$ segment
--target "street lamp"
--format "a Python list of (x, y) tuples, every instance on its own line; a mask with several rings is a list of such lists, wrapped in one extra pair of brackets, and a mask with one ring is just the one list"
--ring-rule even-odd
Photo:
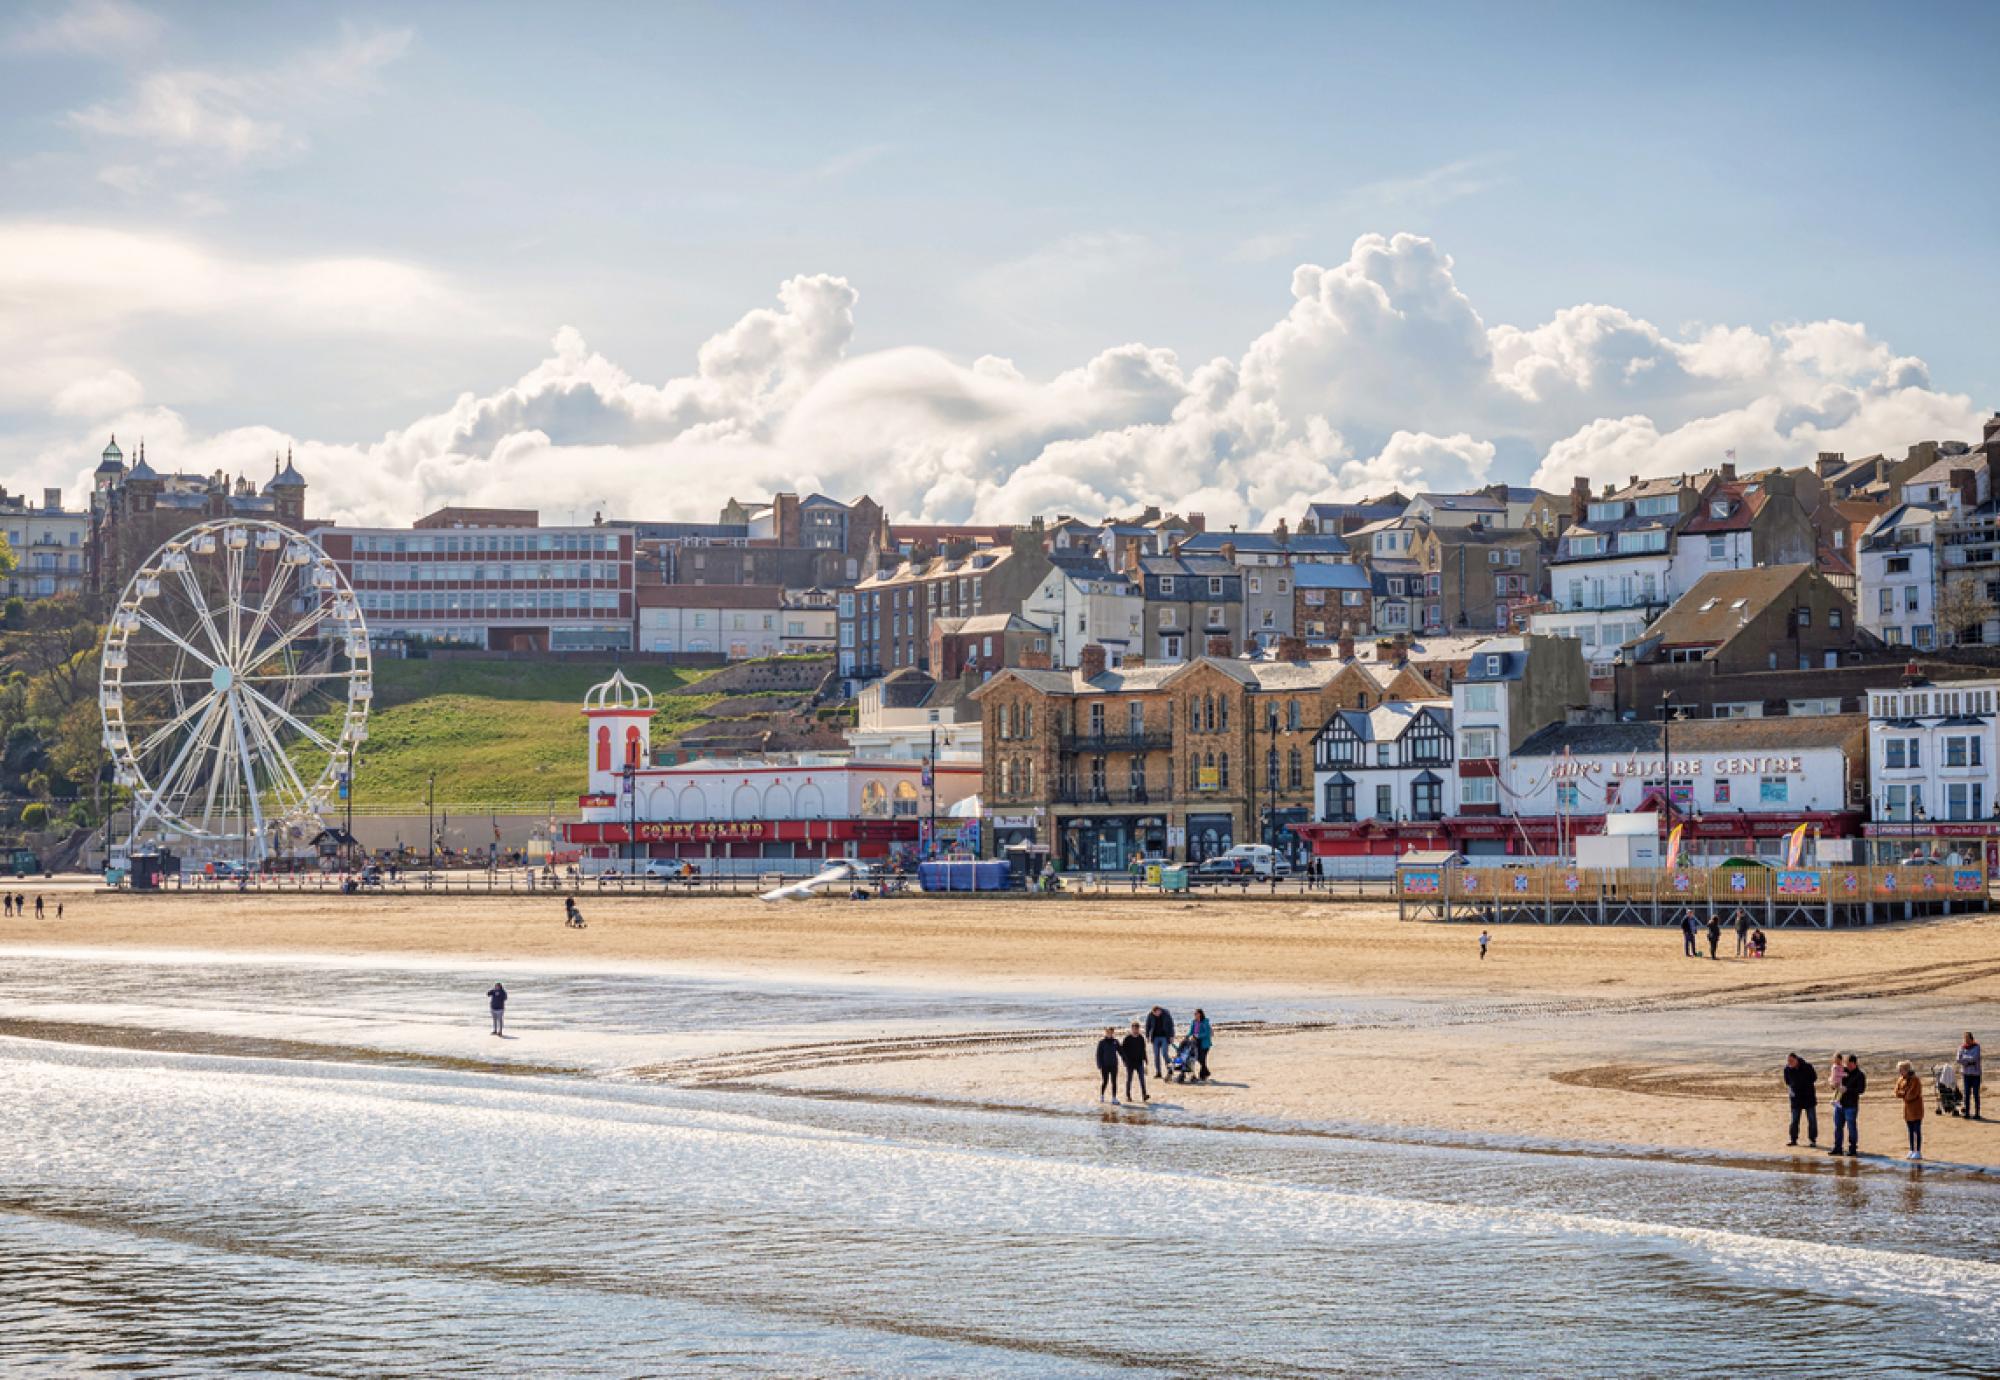
[(1665, 797), (1664, 804), (1667, 822), (1671, 829), (1673, 821), (1674, 804), (1672, 795), (1673, 783), (1673, 763), (1671, 755), (1670, 730), (1674, 690), (1667, 690), (1663, 695), (1661, 705), (1662, 727), (1663, 774), (1665, 786)]
[(636, 761), (628, 749), (627, 760), (623, 769), (623, 784), (628, 804), (628, 837), (626, 843), (627, 874), (635, 873), (634, 859), (636, 842), (636, 800), (635, 777), (637, 766)]
[(434, 795), (435, 771), (430, 771), (427, 776), (426, 800), (427, 804), (427, 871), (435, 871), (436, 836)]

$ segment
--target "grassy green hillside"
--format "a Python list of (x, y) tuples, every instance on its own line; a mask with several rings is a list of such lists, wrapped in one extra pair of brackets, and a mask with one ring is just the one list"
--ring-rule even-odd
[[(585, 690), (612, 674), (611, 662), (583, 664), (377, 659), (368, 741), (357, 777), (356, 804), (365, 808), (423, 802), (428, 773), (436, 772), (436, 799), (449, 803), (540, 804), (552, 798), (571, 805), (585, 784), (586, 730), (580, 707)], [(652, 733), (659, 743), (694, 723), (701, 708), (719, 696), (663, 693), (698, 680), (703, 673), (648, 665), (630, 673), (659, 697)]]

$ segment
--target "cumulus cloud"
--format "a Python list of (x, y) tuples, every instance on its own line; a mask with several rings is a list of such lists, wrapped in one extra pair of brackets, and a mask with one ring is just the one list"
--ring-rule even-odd
[(6, 47), (23, 52), (55, 52), (84, 56), (120, 55), (139, 51), (156, 40), (165, 26), (156, 14), (118, 0), (74, 0), (70, 4), (49, 8), (26, 17), (7, 37)]
[[(861, 295), (840, 276), (801, 275), (699, 347), (689, 371), (657, 382), (639, 378), (564, 327), (542, 360), (506, 388), (471, 394), (365, 445), (291, 436), (275, 425), (202, 433), (171, 408), (143, 403), (163, 391), (122, 360), (77, 369), (86, 378), (56, 411), (147, 433), (150, 453), (180, 468), (253, 470), (287, 444), (315, 487), (314, 510), (349, 519), (401, 523), (442, 502), (465, 502), (656, 518), (708, 518), (725, 498), (782, 489), (872, 496), (909, 519), (1009, 521), (1057, 511), (1095, 516), (1152, 503), (1244, 525), (1296, 517), (1306, 500), (1529, 480), (1549, 490), (1704, 467), (1733, 449), (1745, 463), (1808, 463), (1819, 448), (1864, 453), (1925, 439), (1977, 436), (1980, 414), (1965, 397), (1932, 390), (1923, 364), (1847, 321), (1660, 327), (1614, 306), (1582, 303), (1529, 326), (1486, 322), (1456, 281), (1451, 257), (1418, 235), (1364, 235), (1340, 263), (1297, 267), (1288, 309), (1236, 356), (1189, 363), (1163, 347), (1134, 342), (1107, 349), (1052, 377), (1033, 378), (999, 355), (964, 362), (916, 345), (856, 353), (852, 345)], [(5, 235), (0, 231), (0, 295), (85, 304), (130, 290), (161, 311), (192, 310), (197, 297), (283, 294), (393, 340), (411, 300), (449, 292), (416, 268), (356, 261), (279, 265), (205, 281), (202, 250), (148, 242), (147, 254), (180, 255), (166, 264), (129, 262), (116, 240), (57, 271), (8, 272)], [(95, 447), (79, 432), (60, 454), (72, 466)]]

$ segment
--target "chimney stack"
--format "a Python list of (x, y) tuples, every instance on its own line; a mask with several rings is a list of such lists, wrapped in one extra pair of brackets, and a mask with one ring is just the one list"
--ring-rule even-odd
[(1191, 533), (1199, 534), (1206, 532), (1206, 522), (1205, 515), (1201, 513), (1188, 513), (1185, 519), (1186, 528)]
[(1337, 644), (1337, 656), (1340, 661), (1344, 662), (1353, 661), (1355, 653), (1355, 645), (1351, 624), (1343, 624)]
[(1735, 482), (1737, 478), (1737, 465), (1732, 461), (1724, 461), (1719, 468), (1720, 477), (1723, 482)]
[(1278, 638), (1276, 646), (1276, 658), (1281, 661), (1300, 662), (1307, 660), (1307, 651), (1304, 639), (1292, 634), (1285, 634)]
[(1587, 518), (1591, 492), (1588, 478), (1578, 476), (1573, 479), (1571, 498), (1571, 519), (1573, 524), (1582, 524)]
[(1091, 681), (1103, 675), (1106, 670), (1106, 652), (1102, 644), (1090, 643), (1081, 648), (1079, 668), (1084, 680)]
[(1140, 652), (1131, 652), (1124, 656), (1121, 669), (1136, 669), (1141, 668), (1146, 664), (1144, 654)]
[(1836, 452), (1818, 452), (1815, 469), (1817, 475), (1822, 478), (1828, 477), (1845, 467), (1844, 453)]
[(1211, 635), (1206, 638), (1205, 655), (1217, 658), (1229, 658), (1234, 655), (1232, 641), (1228, 635)]
[(1377, 639), (1376, 646), (1376, 661), (1379, 665), (1388, 666), (1394, 665), (1399, 652), (1396, 639), (1386, 637)]
[(1968, 511), (1978, 506), (1976, 476), (1972, 470), (1955, 468), (1949, 471), (1949, 485), (1955, 492), (1962, 507)]
[(1237, 549), (1233, 541), (1224, 541), (1220, 548), (1220, 553), (1223, 560), (1233, 566), (1236, 561)]

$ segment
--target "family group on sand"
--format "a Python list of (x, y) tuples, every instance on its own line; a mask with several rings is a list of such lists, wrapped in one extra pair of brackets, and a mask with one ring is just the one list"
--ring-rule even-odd
[[(1826, 1084), (1833, 1106), (1833, 1143), (1829, 1155), (1858, 1156), (1858, 1110), (1868, 1081), (1855, 1053), (1834, 1053)], [(1936, 1079), (1941, 1105), (1948, 1113), (1955, 1103), (1961, 1116), (1983, 1121), (1981, 1097), (1982, 1069), (1981, 1048), (1973, 1033), (1967, 1030), (1951, 1064), (1940, 1066)], [(1782, 1074), (1790, 1104), (1789, 1145), (1797, 1146), (1801, 1119), (1805, 1124), (1809, 1147), (1817, 1149), (1819, 1077), (1813, 1065), (1794, 1052), (1788, 1055)], [(1926, 1085), (1909, 1060), (1899, 1061), (1893, 1092), (1902, 1105), (1908, 1141), (1907, 1160), (1921, 1161), (1923, 1123), (1926, 1110)], [(1947, 1085), (1956, 1091), (1948, 1103), (1942, 1093)]]
[(1121, 1066), (1125, 1076), (1124, 1101), (1132, 1101), (1133, 1083), (1137, 1082), (1140, 1102), (1151, 1102), (1145, 1075), (1149, 1053), (1158, 1080), (1207, 1081), (1210, 1077), (1207, 1056), (1213, 1042), (1213, 1028), (1203, 1009), (1197, 1008), (1186, 1030), (1176, 1042), (1176, 1022), (1164, 1006), (1154, 1005), (1143, 1020), (1134, 1020), (1121, 1038), (1115, 1026), (1107, 1026), (1096, 1046), (1096, 1061), (1100, 1076), (1099, 1101), (1119, 1105), (1118, 1076)]
[[(6, 917), (26, 917), (28, 908), (28, 899), (24, 894), (6, 893), (0, 896), (0, 907), (5, 907), (0, 912)], [(45, 918), (45, 909), (44, 898), (38, 894), (33, 901), (34, 918), (39, 921)], [(63, 919), (64, 904), (60, 899), (56, 906), (56, 919)]]
[[(1683, 935), (1685, 956), (1698, 958), (1697, 935), (1704, 933), (1710, 960), (1717, 960), (1722, 933), (1721, 920), (1712, 914), (1704, 927), (1698, 920), (1694, 911), (1688, 908), (1681, 917), (1680, 928)], [(1764, 931), (1752, 923), (1747, 912), (1739, 907), (1734, 913), (1732, 922), (1735, 934), (1735, 957), (1761, 958), (1766, 957), (1768, 941)]]

